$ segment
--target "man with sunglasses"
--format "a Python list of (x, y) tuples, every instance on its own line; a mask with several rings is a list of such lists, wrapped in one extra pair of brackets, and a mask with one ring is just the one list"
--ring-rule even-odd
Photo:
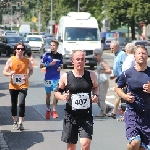
[[(22, 124), (25, 114), (25, 99), (27, 95), (27, 90), (29, 86), (28, 80), (31, 74), (32, 76), (33, 72), (33, 68), (31, 63), (29, 59), (24, 56), (25, 54), (25, 46), (23, 43), (19, 43), (14, 46), (14, 56), (11, 56), (6, 63), (5, 68), (4, 66), (3, 74), (6, 76), (10, 76), (9, 90), (11, 98), (11, 109), (12, 117), (14, 122), (13, 127), (13, 129), (22, 130), (24, 130), (23, 124)], [(17, 109), (18, 95), (19, 97), (19, 125), (18, 127), (17, 118)]]
[(51, 51), (45, 53), (42, 59), (40, 66), (40, 68), (45, 67), (46, 67), (46, 70), (44, 82), (46, 94), (46, 119), (50, 119), (50, 115), (52, 115), (53, 118), (58, 118), (58, 115), (56, 109), (57, 104), (57, 100), (54, 95), (53, 100), (53, 107), (52, 112), (50, 108), (50, 103), (51, 93), (55, 88), (56, 87), (60, 77), (60, 71), (62, 67), (63, 62), (62, 61), (62, 54), (59, 54), (57, 51), (59, 45), (58, 41), (54, 40), (51, 40), (50, 45), (50, 47)]
[[(120, 49), (118, 41), (113, 40), (113, 42), (112, 40), (110, 44), (110, 48), (112, 52), (112, 54), (113, 52), (115, 56), (114, 59), (113, 72), (110, 76), (110, 78), (111, 80), (116, 79), (115, 82), (117, 83), (118, 80), (122, 72), (122, 65), (126, 58), (126, 53)], [(113, 117), (112, 118), (116, 119), (116, 114), (121, 98), (121, 97), (116, 94), (116, 98), (114, 104), (114, 108), (112, 112), (106, 115), (109, 117)]]

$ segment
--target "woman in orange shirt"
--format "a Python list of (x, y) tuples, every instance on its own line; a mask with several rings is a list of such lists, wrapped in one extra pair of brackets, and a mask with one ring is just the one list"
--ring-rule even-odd
[[(14, 56), (11, 56), (6, 63), (5, 67), (4, 68), (3, 73), (5, 76), (9, 76), (11, 77), (9, 85), (9, 90), (11, 98), (11, 109), (12, 117), (14, 121), (13, 128), (14, 129), (24, 130), (23, 124), (22, 124), (24, 116), (25, 116), (25, 99), (27, 95), (28, 83), (29, 76), (33, 74), (33, 68), (30, 60), (24, 56), (25, 54), (25, 46), (23, 43), (19, 43), (14, 46)], [(19, 125), (18, 127), (17, 118), (17, 108), (18, 94), (19, 96)], [(29, 72), (28, 70), (29, 68)]]

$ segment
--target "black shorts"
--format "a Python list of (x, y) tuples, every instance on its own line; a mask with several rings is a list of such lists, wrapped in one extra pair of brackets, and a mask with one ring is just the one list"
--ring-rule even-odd
[(68, 115), (66, 114), (64, 118), (63, 126), (63, 130), (61, 140), (66, 143), (72, 144), (76, 144), (78, 140), (78, 134), (79, 132), (79, 137), (82, 138), (88, 138), (92, 140), (93, 130), (93, 117), (92, 115), (83, 119), (82, 117), (82, 119), (79, 117), (74, 117), (68, 114)]

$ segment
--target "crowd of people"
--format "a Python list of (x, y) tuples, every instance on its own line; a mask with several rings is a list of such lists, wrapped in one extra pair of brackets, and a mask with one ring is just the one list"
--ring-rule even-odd
[[(67, 144), (67, 150), (75, 150), (79, 134), (81, 147), (82, 150), (90, 150), (90, 148), (93, 132), (93, 126), (92, 103), (97, 103), (100, 109), (100, 113), (94, 117), (105, 117), (107, 116), (116, 119), (117, 110), (122, 98), (126, 101), (126, 110), (120, 121), (125, 121), (126, 129), (126, 136), (128, 140), (127, 149), (130, 150), (150, 150), (150, 124), (149, 120), (150, 114), (150, 69), (147, 65), (148, 53), (145, 47), (141, 46), (135, 47), (132, 43), (128, 43), (125, 48), (125, 52), (121, 50), (117, 41), (111, 41), (110, 48), (114, 56), (114, 61), (113, 70), (111, 70), (109, 65), (103, 58), (103, 51), (100, 49), (94, 49), (94, 56), (97, 61), (96, 73), (93, 71), (89, 71), (85, 69), (85, 64), (86, 60), (84, 50), (77, 50), (73, 51), (71, 60), (74, 68), (71, 71), (67, 72), (60, 76), (60, 72), (63, 64), (63, 55), (57, 52), (59, 44), (57, 40), (51, 40), (50, 47), (51, 51), (45, 53), (41, 61), (40, 68), (46, 67), (46, 71), (44, 81), (44, 86), (46, 94), (46, 111), (45, 118), (49, 120), (51, 115), (54, 118), (59, 118), (58, 114), (56, 110), (58, 100), (62, 100), (66, 102), (66, 106), (64, 113), (63, 130), (61, 140)], [(27, 91), (29, 86), (29, 78), (33, 73), (33, 68), (30, 60), (25, 57), (25, 45), (22, 43), (17, 43), (14, 48), (14, 55), (9, 58), (4, 68), (3, 73), (6, 76), (10, 76), (9, 90), (11, 99), (11, 112), (14, 123), (13, 124), (13, 130), (24, 130), (23, 121), (25, 114), (25, 99), (27, 95)], [(105, 102), (107, 93), (109, 86), (109, 80), (115, 80), (116, 85), (115, 90), (116, 98), (114, 102), (114, 109), (108, 114), (108, 107)], [(17, 104), (19, 100), (19, 121), (17, 115)], [(51, 97), (53, 98), (53, 108), (50, 107)], [(52, 96), (52, 91), (54, 91), (54, 95)]]

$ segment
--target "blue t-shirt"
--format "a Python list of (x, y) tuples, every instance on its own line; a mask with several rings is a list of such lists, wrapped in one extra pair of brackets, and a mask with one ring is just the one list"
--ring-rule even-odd
[(150, 94), (143, 91), (143, 85), (148, 83), (149, 80), (150, 82), (150, 67), (146, 67), (148, 68), (144, 71), (138, 71), (133, 67), (126, 70), (126, 71), (122, 73), (117, 83), (118, 87), (121, 88), (125, 87), (127, 84), (127, 90), (128, 94), (130, 91), (132, 96), (133, 95), (135, 99), (133, 103), (131, 103), (127, 102), (127, 109), (141, 109), (145, 110), (150, 109)]
[(62, 59), (63, 59), (62, 54), (56, 53), (57, 54), (50, 53), (52, 52), (48, 52), (43, 55), (43, 59), (41, 60), (41, 64), (48, 64), (53, 61), (54, 58), (56, 60), (56, 64), (55, 65), (46, 67), (45, 80), (56, 80), (60, 79), (60, 71), (57, 71), (58, 67), (62, 65), (63, 64)]
[(114, 72), (115, 77), (119, 77), (121, 75), (122, 71), (122, 65), (126, 58), (126, 53), (124, 51), (120, 50), (115, 54), (113, 69), (113, 74)]

